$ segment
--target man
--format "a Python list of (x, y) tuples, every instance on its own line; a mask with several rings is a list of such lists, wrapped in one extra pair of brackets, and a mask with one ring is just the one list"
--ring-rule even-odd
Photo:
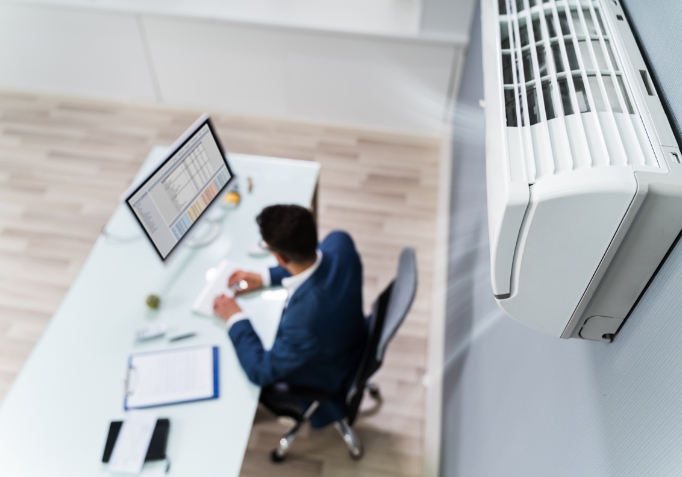
[(266, 404), (265, 397), (272, 396), (273, 385), (280, 383), (309, 387), (324, 391), (332, 396), (332, 400), (312, 415), (311, 424), (315, 427), (322, 427), (343, 417), (345, 410), (345, 396), (353, 380), (363, 354), (367, 333), (362, 308), (362, 265), (352, 240), (346, 232), (332, 232), (319, 246), (315, 221), (309, 209), (294, 205), (276, 205), (265, 208), (257, 218), (263, 240), (280, 265), (262, 274), (238, 270), (228, 280), (229, 285), (247, 282), (247, 287), (239, 292), (250, 292), (266, 286), (283, 286), (289, 293), (274, 344), (271, 349), (266, 351), (248, 319), (234, 299), (222, 295), (215, 300), (214, 311), (227, 322), (229, 336), (233, 343), (241, 364), (250, 380), (264, 388), (261, 400)]

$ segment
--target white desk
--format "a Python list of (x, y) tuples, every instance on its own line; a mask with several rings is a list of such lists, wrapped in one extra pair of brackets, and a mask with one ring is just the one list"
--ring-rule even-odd
[[(220, 399), (156, 408), (160, 417), (170, 417), (171, 425), (167, 453), (172, 461), (170, 476), (237, 476), (240, 470), (259, 396), (259, 388), (248, 381), (239, 364), (222, 322), (191, 314), (190, 305), (205, 282), (205, 272), (225, 257), (251, 268), (259, 269), (274, 263), (272, 258), (250, 258), (245, 250), (260, 238), (255, 217), (264, 206), (276, 203), (294, 203), (310, 206), (321, 166), (317, 163), (232, 154), (229, 161), (238, 177), (243, 199), (238, 209), (227, 212), (220, 237), (207, 247), (192, 250), (184, 247), (167, 267), (162, 264), (146, 238), (126, 242), (100, 237), (72, 286), (0, 407), (0, 475), (41, 477), (110, 475), (101, 459), (110, 421), (123, 419), (123, 387), (128, 357), (132, 352), (210, 344), (220, 346)], [(271, 294), (241, 299), (240, 304), (250, 315), (258, 332), (266, 344), (272, 344), (283, 306), (281, 298), (273, 299)], [(173, 330), (197, 330), (197, 337), (170, 344), (164, 339), (140, 345), (132, 343), (132, 331), (154, 322), (165, 322)], [(107, 226), (109, 233), (128, 237), (141, 233), (129, 212), (120, 205)], [(162, 301), (160, 309), (154, 312), (145, 306), (145, 297), (152, 292), (160, 293)], [(142, 476), (163, 476), (164, 463), (146, 463)], [(166, 150), (158, 146), (150, 154), (147, 165)], [(246, 176), (253, 178), (253, 193), (247, 193)]]

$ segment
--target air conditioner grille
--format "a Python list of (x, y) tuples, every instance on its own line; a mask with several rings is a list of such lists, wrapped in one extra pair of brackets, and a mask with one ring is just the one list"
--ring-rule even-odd
[(604, 21), (602, 6), (599, 0), (499, 0), (502, 78), (511, 174), (512, 180), (532, 183), (544, 177), (585, 167), (629, 165), (659, 167), (641, 117), (635, 110), (632, 92), (624, 76), (622, 64), (615, 50), (615, 44)]

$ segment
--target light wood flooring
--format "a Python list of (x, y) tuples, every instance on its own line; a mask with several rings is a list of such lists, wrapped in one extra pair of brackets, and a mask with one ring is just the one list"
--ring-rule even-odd
[[(418, 296), (409, 316), (389, 348), (387, 359), (375, 379), (386, 399), (377, 413), (361, 417), (355, 427), (367, 453), (361, 462), (350, 461), (344, 444), (333, 428), (316, 431), (305, 429), (294, 444), (288, 461), (276, 466), (268, 462), (268, 453), (286, 429), (263, 410), (257, 414), (242, 471), (243, 476), (418, 476), (422, 471), (424, 408), (424, 377), (431, 304), (438, 178), (439, 140), (432, 138), (410, 137), (334, 127), (217, 114), (213, 116), (227, 151), (318, 161), (322, 164), (319, 194), (319, 221), (322, 236), (334, 229), (345, 229), (353, 236), (364, 261), (365, 310), (394, 275), (398, 253), (404, 245), (416, 246), (420, 274)], [(158, 107), (23, 94), (0, 91), (0, 399), (6, 393), (66, 292), (125, 188), (154, 144), (169, 144), (198, 117), (199, 112)]]

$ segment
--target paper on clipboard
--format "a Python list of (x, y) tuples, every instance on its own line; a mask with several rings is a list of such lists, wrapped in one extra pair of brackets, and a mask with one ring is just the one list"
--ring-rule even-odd
[(217, 398), (219, 393), (218, 384), (218, 348), (211, 346), (202, 346), (136, 354), (131, 356), (129, 361), (128, 380), (126, 388), (125, 409), (132, 409), (182, 403), (208, 399)]

